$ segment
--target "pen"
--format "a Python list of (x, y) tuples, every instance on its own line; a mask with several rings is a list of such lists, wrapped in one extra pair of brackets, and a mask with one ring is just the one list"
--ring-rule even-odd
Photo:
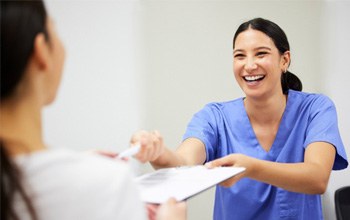
[(117, 156), (118, 159), (129, 157), (130, 157), (138, 153), (140, 149), (141, 145), (140, 147), (140, 144), (135, 144), (137, 145), (134, 145), (123, 151), (119, 154)]

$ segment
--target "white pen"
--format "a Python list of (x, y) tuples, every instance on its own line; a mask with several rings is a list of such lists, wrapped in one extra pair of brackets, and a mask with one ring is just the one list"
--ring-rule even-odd
[(135, 144), (137, 145), (134, 145), (123, 151), (119, 154), (117, 156), (118, 159), (129, 157), (130, 157), (138, 153), (140, 149), (141, 145), (139, 144)]

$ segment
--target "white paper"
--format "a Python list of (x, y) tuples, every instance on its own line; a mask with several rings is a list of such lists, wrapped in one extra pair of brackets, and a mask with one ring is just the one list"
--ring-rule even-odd
[(185, 167), (181, 167), (161, 169), (151, 173), (148, 173), (136, 178), (136, 182), (140, 190), (141, 198), (143, 202), (160, 204), (165, 202), (171, 197), (175, 198), (178, 201), (183, 201), (227, 179), (244, 171), (246, 169), (242, 167), (218, 167), (209, 169), (204, 166), (187, 166)]

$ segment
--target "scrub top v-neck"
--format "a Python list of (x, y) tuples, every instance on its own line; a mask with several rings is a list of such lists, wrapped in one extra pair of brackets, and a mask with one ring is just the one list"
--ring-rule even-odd
[(240, 113), (241, 111), (244, 122), (243, 120), (242, 126), (244, 126), (247, 131), (247, 135), (246, 139), (251, 141), (251, 146), (256, 148), (256, 151), (262, 151), (261, 154), (262, 155), (266, 154), (265, 160), (275, 161), (280, 152), (283, 147), (284, 143), (284, 134), (289, 132), (288, 128), (285, 124), (285, 118), (288, 117), (289, 108), (290, 102), (287, 101), (285, 109), (279, 124), (277, 132), (275, 137), (269, 150), (268, 151), (263, 148), (259, 141), (251, 123), (248, 115), (245, 109), (244, 102), (244, 98), (243, 98), (236, 100), (241, 103), (239, 103)]

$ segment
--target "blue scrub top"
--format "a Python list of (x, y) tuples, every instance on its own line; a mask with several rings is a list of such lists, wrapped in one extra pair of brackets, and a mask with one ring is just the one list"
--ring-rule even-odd
[[(303, 162), (305, 149), (309, 144), (320, 141), (330, 143), (335, 147), (337, 152), (333, 167), (334, 170), (345, 169), (348, 165), (346, 154), (338, 129), (336, 109), (332, 101), (324, 95), (307, 93), (289, 90), (286, 107), (271, 149), (267, 152), (260, 146), (246, 112), (242, 98), (227, 102), (213, 103), (208, 104), (200, 111), (194, 115), (188, 126), (183, 139), (196, 138), (202, 141), (206, 148), (206, 162), (234, 153), (239, 153), (263, 160), (285, 163), (294, 163)], [(322, 220), (322, 208), (320, 195), (312, 195), (290, 192), (277, 187), (250, 179), (244, 178), (228, 189), (217, 185), (214, 212), (214, 219), (223, 220), (227, 219), (250, 220), (298, 219), (313, 220)]]

